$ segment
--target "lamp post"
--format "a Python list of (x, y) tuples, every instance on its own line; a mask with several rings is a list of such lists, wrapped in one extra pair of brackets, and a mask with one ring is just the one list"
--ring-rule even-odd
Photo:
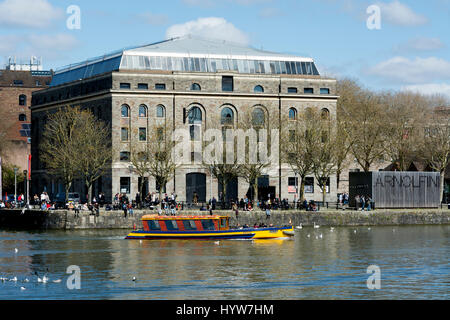
[(17, 205), (17, 176), (18, 168), (15, 167), (14, 169), (15, 185), (14, 201), (14, 204)]

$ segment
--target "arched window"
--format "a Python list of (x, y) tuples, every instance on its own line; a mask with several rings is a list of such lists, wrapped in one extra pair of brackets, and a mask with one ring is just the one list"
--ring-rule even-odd
[(140, 105), (139, 108), (139, 117), (144, 118), (148, 117), (147, 116), (147, 113), (148, 109), (146, 105)]
[(20, 114), (19, 117), (19, 121), (26, 121), (27, 118), (25, 114)]
[(325, 108), (321, 110), (321, 116), (322, 120), (329, 120), (330, 118), (330, 113), (328, 109)]
[(254, 126), (258, 126), (261, 127), (265, 125), (265, 116), (264, 112), (261, 108), (257, 108), (253, 110), (252, 115), (252, 122)]
[(191, 86), (191, 90), (194, 91), (201, 91), (201, 86), (197, 83), (193, 83)]
[(26, 106), (26, 102), (27, 98), (25, 94), (24, 96), (23, 94), (19, 96), (19, 105), (22, 106)]
[(122, 105), (121, 110), (121, 117), (124, 118), (129, 118), (129, 112), (130, 110), (128, 105)]
[(257, 85), (254, 89), (254, 92), (257, 93), (264, 93), (264, 89), (261, 85)]
[(234, 121), (234, 113), (232, 109), (228, 107), (224, 108), (223, 107), (221, 114), (221, 125), (233, 125)]
[(199, 141), (201, 138), (202, 113), (202, 110), (198, 107), (192, 107), (189, 111), (188, 115), (188, 119), (190, 132), (190, 136), (192, 141)]
[(296, 120), (297, 118), (297, 110), (294, 108), (290, 108), (289, 111), (289, 120)]
[(156, 114), (157, 118), (164, 118), (165, 116), (165, 107), (161, 105), (158, 105), (156, 110)]

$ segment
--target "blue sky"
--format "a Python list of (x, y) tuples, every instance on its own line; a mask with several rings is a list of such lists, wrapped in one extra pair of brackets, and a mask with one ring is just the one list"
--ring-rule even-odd
[[(142, 0), (114, 1), (98, 0), (94, 1), (16, 0), (0, 0), (0, 65), (4, 65), (7, 57), (11, 55), (26, 59), (30, 55), (42, 56), (45, 69), (56, 68), (125, 47), (161, 41), (172, 35), (192, 33), (204, 36), (235, 40), (260, 49), (306, 56), (314, 58), (321, 74), (333, 77), (354, 77), (370, 89), (408, 89), (428, 93), (440, 93), (450, 95), (450, 0), (413, 1), (409, 0), (311, 0), (307, 1), (281, 0), (185, 0), (147, 1)], [(81, 28), (72, 30), (67, 28), (66, 22), (70, 15), (66, 11), (70, 5), (79, 6), (81, 15)], [(375, 5), (380, 11), (381, 29), (371, 30), (367, 26), (367, 20), (372, 14), (365, 12), (370, 5)]]

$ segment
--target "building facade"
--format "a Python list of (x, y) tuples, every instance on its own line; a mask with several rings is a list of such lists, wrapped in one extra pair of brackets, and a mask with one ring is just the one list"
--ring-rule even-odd
[[(130, 143), (138, 138), (134, 132), (143, 132), (156, 121), (165, 123), (173, 129), (185, 128), (190, 134), (193, 141), (197, 132), (204, 133), (207, 129), (221, 127), (224, 118), (234, 124), (248, 112), (260, 114), (267, 129), (281, 125), (283, 120), (295, 118), (296, 114), (307, 108), (323, 110), (335, 118), (337, 101), (335, 80), (321, 77), (312, 59), (261, 51), (226, 42), (187, 37), (174, 39), (151, 45), (129, 49), (57, 71), (49, 88), (33, 95), (32, 116), (32, 166), (33, 194), (46, 189), (52, 195), (64, 190), (57, 180), (46, 173), (39, 159), (39, 138), (45, 123), (46, 114), (68, 105), (88, 108), (100, 119), (110, 124), (112, 134), (113, 160), (110, 170), (94, 186), (94, 194), (104, 192), (108, 201), (117, 193), (127, 193), (129, 198), (134, 198), (142, 181), (134, 172), (126, 155), (130, 150)], [(199, 202), (208, 201), (213, 196), (218, 198), (221, 188), (216, 180), (210, 176), (204, 166), (194, 161), (179, 167), (163, 191), (176, 194), (179, 201), (191, 202), (195, 191), (199, 197)], [(262, 199), (275, 198), (294, 200), (299, 182), (289, 165), (278, 162), (271, 165), (264, 176), (259, 179), (259, 192)], [(227, 195), (232, 198), (244, 198), (249, 190), (249, 184), (241, 178), (229, 184)], [(307, 178), (306, 199), (321, 201), (321, 190), (312, 176)], [(330, 177), (327, 199), (333, 202), (336, 198), (336, 177)], [(144, 193), (156, 191), (158, 187), (153, 179), (145, 180)], [(87, 191), (81, 186), (75, 186), (82, 195)]]
[(33, 92), (47, 88), (50, 84), (52, 76), (51, 71), (43, 71), (42, 67), (34, 64), (31, 71), (31, 64), (22, 66), (11, 61), (4, 70), (0, 70), (0, 115), (2, 123), (2, 127), (6, 132), (6, 148), (4, 152), (4, 159), (6, 163), (17, 166), (24, 171), (28, 168), (28, 155), (30, 154), (31, 138), (31, 113), (30, 109)]

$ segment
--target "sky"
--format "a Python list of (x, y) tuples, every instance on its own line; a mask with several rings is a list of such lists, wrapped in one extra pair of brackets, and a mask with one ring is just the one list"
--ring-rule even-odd
[(28, 61), (30, 56), (42, 57), (44, 69), (55, 69), (127, 47), (148, 44), (172, 37), (190, 34), (233, 41), (264, 50), (310, 57), (314, 59), (321, 75), (338, 78), (348, 77), (356, 79), (364, 86), (373, 90), (410, 90), (428, 94), (437, 93), (450, 96), (450, 0), (384, 0), (220, 0), (172, 0), (158, 1), (130, 0), (126, 1), (86, 0), (0, 0), (0, 65), (2, 69), (10, 55)]

